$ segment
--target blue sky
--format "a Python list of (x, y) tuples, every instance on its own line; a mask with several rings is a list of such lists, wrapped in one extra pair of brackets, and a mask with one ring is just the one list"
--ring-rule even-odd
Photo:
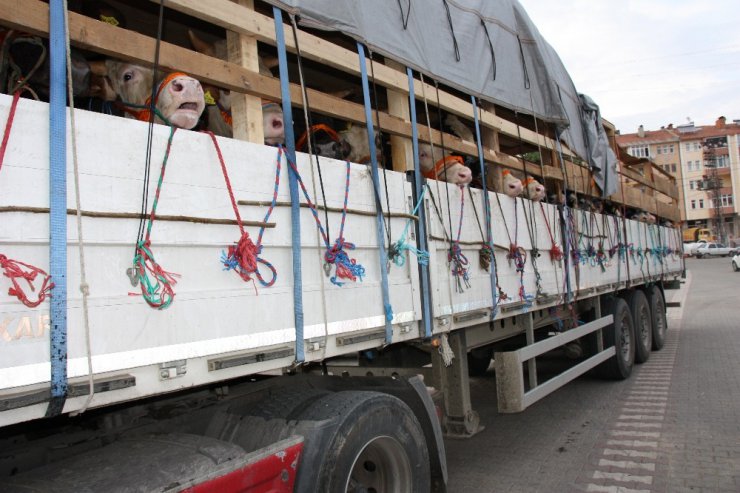
[(729, 120), (740, 119), (740, 1), (729, 0), (519, 0), (543, 35), (559, 54), (579, 92), (588, 94), (601, 106), (602, 116), (613, 123), (624, 133), (633, 133), (641, 123), (648, 129), (657, 129), (664, 125), (686, 123), (689, 118), (698, 125), (713, 124), (718, 116), (723, 115)]

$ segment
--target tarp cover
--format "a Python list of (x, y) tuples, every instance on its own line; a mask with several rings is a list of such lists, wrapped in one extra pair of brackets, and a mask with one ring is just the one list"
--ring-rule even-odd
[[(268, 0), (269, 2), (299, 16), (303, 25), (342, 32), (365, 44), (369, 48), (462, 91), (520, 112), (534, 115), (557, 125), (563, 140), (574, 151), (605, 174), (596, 182), (616, 184), (616, 177), (605, 175), (613, 172), (613, 165), (593, 161), (594, 156), (609, 156), (609, 152), (603, 148), (607, 141), (600, 126), (594, 129), (592, 113), (585, 115), (581, 98), (557, 54), (541, 35), (517, 0)], [(588, 135), (591, 130), (600, 132), (594, 138)]]

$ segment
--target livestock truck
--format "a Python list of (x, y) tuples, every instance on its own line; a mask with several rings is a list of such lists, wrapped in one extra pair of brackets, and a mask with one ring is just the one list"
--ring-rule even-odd
[[(469, 374), (495, 376), (499, 413), (518, 412), (589, 370), (621, 380), (663, 345), (666, 328), (664, 289), (675, 287), (682, 272), (679, 230), (626, 219), (628, 211), (644, 210), (677, 224), (676, 183), (648, 181), (616, 160), (612, 128), (589, 99), (578, 94), (559, 60), (516, 1), (366, 2), (182, 0), (91, 3), (29, 0), (0, 0), (0, 25), (35, 40), (49, 54), (49, 100), (0, 95), (0, 120), (5, 130), (0, 155), (0, 426), (0, 491), (56, 491), (445, 491), (448, 482), (443, 436), (470, 437), (479, 430), (479, 417), (471, 404)], [(66, 43), (89, 60), (111, 57), (164, 71), (179, 70), (231, 94), (233, 139), (124, 118), (73, 97), (76, 108), (67, 107)], [(295, 152), (295, 134), (308, 116), (327, 117), (367, 128), (370, 156), (366, 165)], [(473, 163), (477, 186), (461, 186), (420, 176), (419, 142)], [(285, 147), (263, 145), (262, 99), (281, 102), (286, 123)], [(555, 197), (547, 203), (502, 193), (506, 175), (538, 179)], [(537, 378), (537, 356), (564, 346), (573, 357), (568, 370), (543, 382)], [(191, 50), (187, 30), (229, 47), (226, 61)], [(472, 135), (452, 131), (443, 123), (452, 114)], [(277, 59), (271, 75), (258, 71), (257, 59)]]

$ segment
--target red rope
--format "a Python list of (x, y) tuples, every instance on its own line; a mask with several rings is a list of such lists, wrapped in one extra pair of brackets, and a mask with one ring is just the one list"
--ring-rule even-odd
[[(51, 296), (50, 291), (54, 288), (54, 284), (51, 280), (51, 278), (44, 270), (29, 264), (11, 259), (0, 253), (0, 268), (2, 268), (4, 276), (9, 278), (13, 286), (8, 291), (8, 295), (17, 297), (25, 306), (32, 308), (37, 307), (45, 300), (47, 296)], [(16, 91), (14, 94), (3, 137), (0, 147), (0, 170), (2, 169), (11, 131), (20, 95), (20, 91)], [(42, 275), (43, 279), (36, 301), (30, 301), (17, 279), (24, 279), (32, 292), (36, 291), (35, 287), (33, 283), (38, 275)]]
[(11, 106), (4, 133), (0, 150), (0, 169), (1, 171), (4, 160), (4, 157), (7, 147), (14, 118), (16, 111), (17, 106), (20, 96), (20, 91), (16, 91), (13, 96), (13, 100)]
[(253, 243), (248, 233), (244, 228), (226, 166), (221, 150), (215, 135), (209, 131), (204, 132), (209, 135), (214, 145), (221, 166), (227, 189), (236, 218), (237, 223), (241, 234), (240, 239), (233, 245), (228, 247), (228, 251), (223, 261), (226, 268), (235, 270), (242, 279), (247, 282), (252, 280), (251, 275), (257, 273), (257, 265), (259, 252), (260, 248)]
[[(47, 296), (51, 296), (50, 290), (54, 288), (54, 284), (51, 280), (50, 276), (43, 270), (35, 266), (7, 258), (5, 255), (0, 254), (0, 267), (3, 271), (3, 275), (11, 280), (13, 287), (9, 288), (8, 293), (10, 296), (14, 296), (25, 305), (30, 308), (37, 307), (45, 300)], [(42, 275), (43, 279), (36, 301), (30, 300), (25, 293), (17, 279), (24, 279), (32, 292), (36, 291), (33, 283), (38, 275)]]
[(562, 260), (564, 255), (562, 250), (557, 243), (556, 243), (552, 234), (548, 218), (543, 205), (540, 201), (540, 205), (543, 216), (551, 243), (551, 247), (549, 251), (551, 261), (558, 262)]

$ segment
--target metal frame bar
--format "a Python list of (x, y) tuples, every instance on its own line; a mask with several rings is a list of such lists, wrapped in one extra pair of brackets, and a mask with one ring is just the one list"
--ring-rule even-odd
[[(516, 351), (494, 353), (494, 361), (497, 379), (498, 410), (503, 413), (512, 413), (521, 411), (584, 373), (615, 355), (615, 349), (610, 347), (589, 358), (557, 376), (541, 384), (537, 384), (534, 358), (554, 349), (593, 332), (598, 331), (597, 342), (603, 340), (600, 336), (600, 329), (613, 324), (613, 316), (609, 315), (536, 343), (530, 345), (530, 330), (533, 334), (531, 322), (526, 328), (528, 345)], [(523, 369), (523, 362), (529, 362), (530, 390), (526, 391), (524, 386)]]

